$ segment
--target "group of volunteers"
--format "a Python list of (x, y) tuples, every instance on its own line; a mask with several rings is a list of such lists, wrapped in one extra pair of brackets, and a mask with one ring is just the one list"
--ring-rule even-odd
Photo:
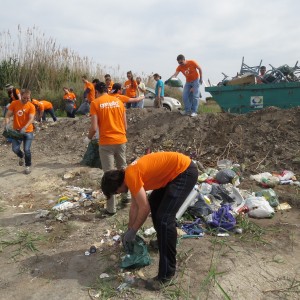
[[(100, 159), (104, 173), (101, 182), (102, 191), (107, 198), (107, 213), (111, 215), (115, 214), (117, 210), (116, 194), (122, 194), (122, 201), (128, 202), (128, 191), (131, 195), (128, 229), (123, 236), (122, 241), (125, 248), (129, 249), (135, 239), (137, 233), (146, 220), (150, 213), (157, 236), (160, 259), (159, 257), (158, 275), (148, 281), (147, 287), (152, 290), (157, 290), (174, 279), (176, 275), (176, 243), (177, 239), (176, 222), (176, 214), (197, 181), (198, 173), (196, 165), (189, 157), (177, 152), (161, 152), (148, 154), (138, 159), (126, 167), (126, 145), (127, 141), (126, 132), (127, 128), (126, 113), (126, 107), (142, 107), (145, 89), (138, 77), (135, 81), (130, 70), (127, 74), (127, 81), (122, 85), (118, 83), (113, 83), (109, 75), (105, 75), (105, 82), (95, 79), (90, 83), (85, 76), (81, 77), (85, 85), (84, 90), (84, 98), (90, 105), (90, 115), (91, 123), (86, 141), (91, 141), (96, 135), (98, 139)], [(10, 117), (14, 116), (14, 129), (23, 132), (24, 154), (20, 149), (21, 140), (14, 140), (12, 149), (20, 158), (19, 164), (23, 164), (23, 157), (25, 153), (25, 166), (29, 167), (31, 163), (30, 146), (33, 136), (32, 124), (36, 109), (31, 100), (30, 90), (23, 90), (20, 98), (11, 102), (5, 117), (5, 125), (8, 125)], [(202, 70), (196, 61), (188, 60), (182, 55), (178, 55), (177, 60), (179, 65), (172, 77), (176, 77), (181, 71), (186, 78), (186, 82), (183, 91), (184, 110), (183, 114), (193, 117), (197, 113), (202, 77)], [(164, 89), (160, 75), (156, 73), (153, 78), (157, 81), (155, 107), (161, 107)], [(152, 191), (148, 198), (146, 194), (147, 191)]]

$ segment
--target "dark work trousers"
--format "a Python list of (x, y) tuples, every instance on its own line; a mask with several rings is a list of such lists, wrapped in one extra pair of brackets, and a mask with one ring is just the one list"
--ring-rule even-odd
[(195, 163), (191, 162), (190, 166), (183, 172), (170, 182), (163, 188), (153, 190), (149, 197), (149, 202), (151, 210), (151, 214), (154, 227), (157, 233), (158, 245), (160, 257), (159, 260), (159, 264), (158, 279), (161, 280), (167, 279), (175, 275), (176, 267), (176, 245), (177, 241), (176, 218), (176, 214), (195, 185), (198, 178), (198, 171)]

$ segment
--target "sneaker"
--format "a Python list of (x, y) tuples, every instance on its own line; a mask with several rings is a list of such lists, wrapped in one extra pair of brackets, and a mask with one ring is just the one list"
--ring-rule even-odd
[(24, 158), (19, 158), (19, 166), (23, 166), (24, 164)]
[(27, 175), (31, 173), (30, 167), (28, 166), (26, 166), (25, 169), (24, 173)]
[(191, 115), (189, 116), (193, 117), (197, 116), (197, 113), (191, 113)]
[(158, 278), (158, 276), (155, 276), (154, 278), (147, 280), (145, 284), (145, 288), (152, 291), (158, 291), (164, 288), (173, 284), (176, 278), (175, 274), (174, 276), (169, 277), (162, 279)]
[(180, 110), (180, 114), (183, 115), (188, 115), (188, 113), (182, 110)]
[(103, 215), (106, 216), (112, 216), (116, 214), (116, 212), (110, 212), (106, 209), (103, 211)]

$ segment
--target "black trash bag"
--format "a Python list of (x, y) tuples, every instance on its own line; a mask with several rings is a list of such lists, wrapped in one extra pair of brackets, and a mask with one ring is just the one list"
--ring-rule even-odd
[(95, 168), (102, 168), (101, 161), (100, 162), (99, 148), (98, 141), (96, 140), (92, 140), (89, 144), (83, 158), (80, 163), (82, 165), (83, 165)]
[(72, 114), (73, 114), (73, 113), (75, 109), (75, 102), (70, 100), (67, 100), (65, 104), (65, 109), (67, 113)]
[(4, 130), (2, 135), (6, 138), (19, 139), (23, 139), (24, 135), (19, 131), (12, 129), (9, 128)]
[(228, 191), (221, 185), (217, 184), (212, 184), (212, 191), (209, 193), (212, 195), (218, 200), (223, 201), (223, 203), (233, 203), (235, 200), (230, 196)]
[(84, 101), (79, 107), (76, 112), (76, 114), (80, 114), (85, 115), (90, 112), (90, 104), (86, 101)]
[(232, 181), (237, 175), (233, 170), (229, 169), (222, 169), (216, 174), (215, 179), (221, 184), (232, 183)]
[(129, 269), (139, 268), (150, 265), (151, 261), (150, 255), (149, 255), (146, 243), (144, 241), (140, 236), (136, 235), (136, 239), (135, 240), (132, 244), (130, 251), (126, 249), (125, 248), (126, 254), (122, 259), (120, 266), (122, 268), (126, 269), (131, 268)]
[(191, 215), (197, 217), (201, 217), (210, 215), (213, 211), (211, 207), (206, 203), (202, 195), (200, 194), (199, 193), (198, 199), (194, 205), (188, 207), (187, 212)]

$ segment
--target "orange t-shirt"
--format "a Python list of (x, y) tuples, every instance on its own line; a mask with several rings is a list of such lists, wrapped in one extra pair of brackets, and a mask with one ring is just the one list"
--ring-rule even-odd
[(117, 94), (112, 94), (110, 95), (117, 98), (124, 103), (128, 103), (130, 98), (131, 97), (125, 96), (127, 95)]
[(195, 60), (186, 60), (186, 64), (184, 65), (179, 65), (176, 70), (176, 72), (182, 72), (185, 77), (187, 82), (191, 82), (195, 80), (200, 77), (199, 73), (197, 69), (198, 65)]
[(91, 82), (87, 82), (86, 84), (85, 82), (84, 90), (88, 89), (90, 90), (88, 94), (87, 93), (87, 98), (89, 102), (90, 103), (95, 100), (95, 90), (94, 86)]
[(39, 101), (35, 99), (31, 99), (31, 103), (35, 106), (36, 110), (38, 110), (40, 112), (44, 111), (44, 107), (43, 103), (42, 103)]
[(122, 144), (127, 142), (125, 124), (125, 108), (123, 103), (119, 99), (107, 94), (105, 94), (95, 99), (91, 104), (90, 111), (90, 116), (97, 115), (98, 120), (99, 134), (99, 145), (109, 145)]
[(158, 189), (164, 187), (181, 173), (185, 171), (189, 166), (191, 162), (190, 158), (180, 153), (176, 152), (159, 152), (146, 155), (135, 161), (128, 166), (125, 171), (125, 183), (134, 197), (143, 186), (145, 190), (153, 190)]
[(76, 100), (76, 96), (75, 93), (71, 92), (69, 92), (71, 99), (72, 100), (76, 101), (74, 100)]
[(124, 85), (126, 90), (126, 96), (127, 96), (131, 98), (135, 98), (136, 96), (137, 84), (135, 80), (131, 81), (132, 80), (127, 80)]
[(44, 107), (44, 111), (45, 110), (53, 109), (53, 106), (51, 102), (44, 100), (40, 100), (40, 103), (42, 103)]
[[(16, 130), (20, 130), (28, 123), (30, 115), (35, 115), (36, 110), (34, 105), (30, 102), (28, 100), (28, 102), (24, 104), (19, 100), (13, 100), (8, 109), (13, 112), (14, 116), (13, 121), (13, 128)], [(26, 132), (32, 132), (33, 130), (33, 126), (31, 123), (27, 128)]]

